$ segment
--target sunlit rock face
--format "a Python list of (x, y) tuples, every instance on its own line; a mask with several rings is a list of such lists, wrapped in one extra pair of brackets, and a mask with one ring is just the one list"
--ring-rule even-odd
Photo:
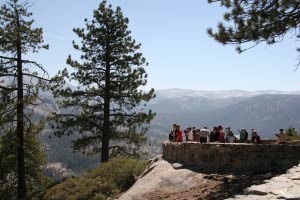
[(239, 199), (248, 200), (252, 200), (279, 199), (300, 199), (300, 165), (296, 166), (295, 166), (287, 171), (286, 173), (279, 176), (274, 177), (270, 180), (266, 180), (264, 184), (254, 185), (250, 187), (246, 188), (246, 189), (243, 194), (240, 194), (228, 199), (229, 200), (241, 200)]

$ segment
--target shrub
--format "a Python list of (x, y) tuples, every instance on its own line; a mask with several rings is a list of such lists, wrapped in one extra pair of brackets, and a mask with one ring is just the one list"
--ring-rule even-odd
[(140, 161), (134, 159), (118, 158), (120, 159), (116, 159), (109, 161), (111, 162), (101, 164), (100, 167), (97, 168), (93, 170), (86, 175), (86, 177), (90, 178), (94, 178), (98, 177), (103, 179), (110, 180), (116, 184), (116, 185), (122, 192), (128, 190), (134, 183), (137, 175), (141, 174), (144, 170), (146, 166), (146, 162)]
[(47, 191), (44, 195), (42, 199), (47, 200), (84, 200), (88, 199), (97, 200), (107, 199), (109, 197), (114, 197), (121, 192), (123, 192), (130, 188), (135, 182), (135, 177), (141, 173), (146, 167), (146, 162), (132, 159), (115, 159), (103, 164), (79, 178), (70, 178), (54, 186)]
[(286, 130), (287, 141), (298, 140), (300, 140), (300, 136), (297, 132), (295, 128), (291, 127)]
[(76, 200), (97, 199), (104, 199), (107, 197), (116, 195), (119, 192), (114, 183), (111, 182), (106, 180), (100, 179), (75, 178), (73, 179), (68, 179), (48, 190), (44, 196), (43, 199), (48, 200)]

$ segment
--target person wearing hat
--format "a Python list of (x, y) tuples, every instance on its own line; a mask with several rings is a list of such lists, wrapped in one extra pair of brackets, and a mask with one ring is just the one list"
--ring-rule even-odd
[(278, 134), (274, 134), (278, 137), (278, 142), (279, 144), (283, 144), (286, 143), (286, 136), (283, 129), (279, 129), (279, 133)]

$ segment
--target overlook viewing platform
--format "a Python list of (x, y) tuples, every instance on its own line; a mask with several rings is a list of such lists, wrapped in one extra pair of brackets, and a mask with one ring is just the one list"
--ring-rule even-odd
[(216, 143), (180, 142), (173, 142), (167, 141), (163, 143), (163, 155), (164, 159), (170, 162), (182, 163), (185, 166), (193, 166), (204, 172), (214, 173), (215, 172), (220, 172), (224, 173), (229, 172), (238, 172), (236, 173), (247, 171), (263, 172), (276, 171), (283, 171), (288, 169), (293, 166), (298, 165), (300, 161), (300, 142), (298, 141), (282, 144), (275, 144), (271, 141), (266, 140), (261, 142), (263, 144), (238, 143)]

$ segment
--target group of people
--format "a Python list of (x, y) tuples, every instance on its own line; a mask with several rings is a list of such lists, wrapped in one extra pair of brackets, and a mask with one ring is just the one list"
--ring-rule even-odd
[[(175, 142), (183, 142), (184, 137), (185, 135), (185, 141), (191, 141), (203, 143), (210, 142), (230, 143), (237, 142), (244, 143), (248, 141), (248, 135), (249, 135), (246, 129), (245, 128), (239, 129), (238, 128), (239, 135), (239, 139), (235, 136), (230, 127), (225, 128), (225, 131), (221, 125), (213, 127), (211, 131), (205, 126), (201, 129), (199, 129), (195, 127), (190, 127), (186, 128), (183, 132), (180, 128), (180, 125), (176, 124), (173, 124), (172, 130), (169, 134), (169, 140)], [(251, 142), (256, 144), (260, 143), (260, 137), (255, 129), (251, 129)]]

